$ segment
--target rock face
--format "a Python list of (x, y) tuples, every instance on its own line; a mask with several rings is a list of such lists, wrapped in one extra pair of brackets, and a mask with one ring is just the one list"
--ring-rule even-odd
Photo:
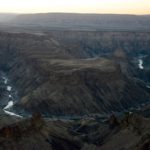
[[(17, 121), (11, 124), (6, 125), (0, 128), (0, 142), (1, 144), (0, 149), (3, 150), (20, 149), (21, 146), (23, 150), (31, 150), (35, 149), (42, 150), (60, 150), (58, 149), (65, 150), (100, 150), (98, 149), (107, 150), (118, 150), (122, 149), (127, 150), (148, 150), (150, 145), (149, 131), (150, 127), (150, 121), (148, 118), (144, 118), (136, 114), (130, 114), (126, 115), (119, 119), (118, 117), (114, 115), (110, 117), (107, 121), (102, 123), (101, 121), (94, 118), (88, 119), (81, 119), (74, 121), (66, 121), (58, 120), (52, 121), (54, 120), (43, 119), (40, 114), (35, 114), (30, 118)], [(113, 128), (111, 127), (113, 122)], [(0, 125), (1, 126), (2, 121)]]
[[(141, 51), (148, 53), (150, 36), (148, 33), (119, 33), (112, 32), (108, 33), (100, 32), (99, 33), (93, 32), (57, 32), (51, 32), (46, 35), (41, 36), (25, 34), (18, 34), (0, 33), (1, 67), (8, 72), (12, 80), (18, 89), (21, 99), (16, 105), (16, 108), (20, 107), (30, 112), (40, 112), (46, 115), (82, 115), (100, 113), (108, 113), (111, 111), (119, 111), (130, 108), (132, 106), (136, 106), (150, 99), (150, 95), (148, 90), (145, 86), (143, 82), (135, 78), (136, 76), (136, 68), (130, 59)], [(95, 56), (101, 56), (100, 58), (96, 58)], [(141, 37), (145, 36), (144, 39)]]
[(104, 150), (109, 149), (107, 150), (112, 150), (116, 149), (117, 150), (121, 149), (136, 150), (141, 150), (148, 149), (150, 148), (149, 133), (148, 135), (149, 129), (148, 130), (149, 119), (144, 118), (140, 116), (133, 114), (125, 117), (122, 121), (121, 126), (122, 126), (121, 130), (117, 131), (116, 132), (114, 135), (109, 138), (108, 139), (100, 148), (100, 149)]
[[(61, 114), (65, 115), (70, 114), (82, 115), (91, 113), (110, 112), (107, 110), (113, 110), (115, 111), (129, 108), (131, 106), (135, 106), (139, 103), (144, 102), (144, 98), (149, 100), (149, 95), (144, 89), (143, 84), (135, 80), (133, 84), (131, 79), (123, 75), (118, 68), (113, 66), (111, 61), (103, 59), (105, 60), (98, 60), (90, 67), (87, 60), (83, 64), (78, 62), (74, 62), (66, 61), (55, 61), (54, 65), (53, 64), (49, 66), (49, 72), (47, 76), (48, 79), (41, 77), (44, 79), (42, 83), (37, 83), (37, 85), (30, 85), (32, 82), (32, 80), (23, 84), (27, 87), (29, 83), (29, 88), (33, 88), (33, 90), (26, 88), (27, 92), (18, 104), (30, 111), (37, 111), (45, 113), (48, 112), (55, 115)], [(26, 76), (26, 71), (22, 73)], [(55, 66), (55, 65), (60, 63), (60, 65)], [(108, 68), (107, 64), (110, 64)], [(32, 77), (36, 78), (38, 77), (34, 76)], [(54, 74), (52, 72), (55, 70)]]
[(3, 127), (4, 128), (0, 128), (0, 140), (1, 144), (0, 149), (3, 150), (8, 149), (6, 150), (15, 149), (19, 150), (21, 146), (23, 150), (30, 150), (35, 149), (42, 150), (40, 149), (47, 150), (54, 150), (61, 149), (65, 150), (70, 149), (77, 150), (81, 148), (81, 145), (79, 140), (71, 135), (67, 132), (67, 128), (69, 128), (69, 124), (57, 121), (56, 122), (48, 121), (45, 120), (38, 115), (35, 115), (29, 119), (25, 119)]

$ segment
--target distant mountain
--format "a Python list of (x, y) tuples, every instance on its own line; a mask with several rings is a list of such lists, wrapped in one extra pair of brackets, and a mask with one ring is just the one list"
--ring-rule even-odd
[(12, 13), (0, 13), (0, 23), (5, 23), (10, 21), (14, 19), (18, 14)]
[(136, 15), (132, 15), (104, 14), (83, 14), (65, 13), (41, 13), (37, 14), (23, 14), (19, 15), (12, 20), (11, 19), (11, 24), (19, 26), (34, 27), (38, 27), (42, 29), (56, 29), (85, 30), (149, 30), (150, 28), (150, 15), (142, 15), (140, 16)]

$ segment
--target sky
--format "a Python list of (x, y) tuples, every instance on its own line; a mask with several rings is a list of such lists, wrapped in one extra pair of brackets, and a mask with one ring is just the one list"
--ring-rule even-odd
[(0, 12), (4, 12), (23, 13), (36, 13), (55, 12), (66, 12), (85, 13), (104, 13), (123, 14), (150, 14), (150, 0), (0, 0)]

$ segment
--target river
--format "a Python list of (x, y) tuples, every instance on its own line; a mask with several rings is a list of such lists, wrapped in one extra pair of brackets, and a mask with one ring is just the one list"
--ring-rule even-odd
[(17, 91), (12, 85), (10, 81), (5, 73), (1, 71), (0, 74), (0, 89), (1, 93), (0, 97), (1, 95), (0, 100), (0, 108), (7, 114), (12, 116), (21, 117), (22, 119), (22, 116), (13, 112), (13, 107), (16, 101), (17, 103), (18, 99), (18, 95)]

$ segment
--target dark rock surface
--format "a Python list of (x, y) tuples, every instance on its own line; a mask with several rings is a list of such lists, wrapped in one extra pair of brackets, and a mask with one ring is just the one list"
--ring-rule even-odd
[[(118, 120), (116, 124), (112, 118), (108, 119), (105, 123), (95, 119), (95, 118), (84, 119), (80, 119), (75, 121), (71, 120), (70, 121), (60, 120), (55, 120), (55, 121), (47, 119), (43, 119), (40, 114), (34, 114), (31, 118), (27, 119), (20, 120), (2, 127), (0, 129), (0, 150), (6, 150), (16, 149), (19, 150), (21, 146), (23, 150), (33, 150), (31, 149), (46, 150), (86, 150), (84, 149), (92, 150), (96, 150), (100, 149), (105, 150), (118, 150), (122, 149), (127, 150), (144, 150), (148, 150), (150, 145), (149, 140), (150, 140), (149, 135), (150, 124), (150, 120), (136, 114), (130, 114), (126, 115), (120, 119), (114, 116)], [(110, 124), (111, 126), (113, 121), (115, 123), (113, 127), (114, 128), (110, 128)]]

